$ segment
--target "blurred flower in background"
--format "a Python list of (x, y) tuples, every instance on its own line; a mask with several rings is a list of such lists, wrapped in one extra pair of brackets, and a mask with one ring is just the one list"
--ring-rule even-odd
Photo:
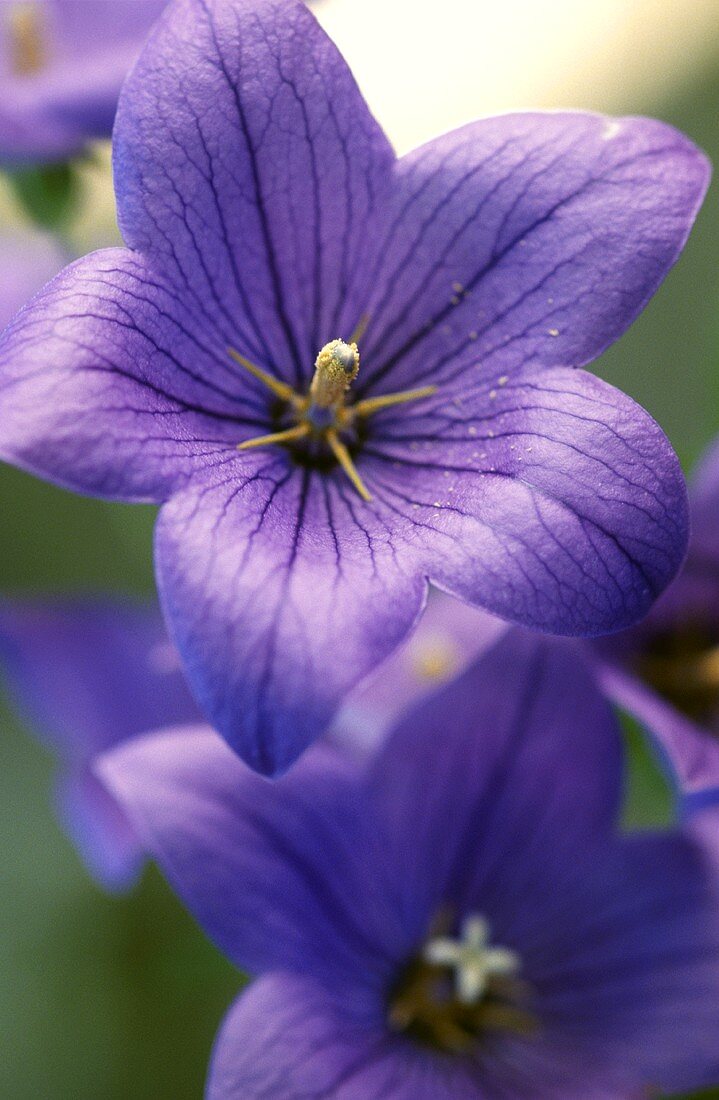
[(121, 86), (165, 0), (9, 0), (0, 5), (0, 163), (2, 167), (52, 163), (67, 160), (85, 151), (89, 140), (110, 137)]

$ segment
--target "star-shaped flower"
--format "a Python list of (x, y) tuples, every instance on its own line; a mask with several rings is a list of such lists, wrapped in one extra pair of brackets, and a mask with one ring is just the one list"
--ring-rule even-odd
[[(249, 771), (209, 729), (175, 730), (135, 739), (100, 760), (99, 771), (174, 887), (216, 942), (239, 967), (256, 976), (229, 1012), (214, 1047), (207, 1100), (320, 1100), (439, 1100), (443, 1098), (536, 1097), (542, 1100), (626, 1100), (648, 1094), (690, 1090), (719, 1080), (719, 911), (712, 843), (682, 833), (618, 835), (615, 822), (622, 789), (622, 757), (617, 723), (573, 646), (513, 630), (465, 675), (421, 704), (398, 725), (365, 772), (317, 745), (291, 773), (271, 785)], [(457, 989), (457, 942), (463, 931), (475, 956), (487, 927), (492, 947), (484, 948), (485, 980)]]
[(343, 696), (401, 643), (422, 610), (428, 578), (461, 598), (527, 625), (559, 633), (593, 634), (636, 622), (675, 573), (686, 547), (686, 491), (674, 453), (655, 423), (627, 397), (581, 370), (629, 325), (677, 259), (707, 184), (707, 162), (685, 137), (659, 122), (567, 113), (510, 115), (476, 122), (397, 160), (341, 58), (300, 0), (178, 0), (163, 15), (121, 97), (114, 139), (118, 215), (128, 248), (99, 252), (72, 265), (14, 324), (0, 346), (0, 452), (7, 460), (76, 490), (115, 499), (163, 502), (156, 537), (157, 574), (164, 609), (199, 703), (250, 765), (268, 774), (284, 770), (323, 728)]
[(5, 167), (64, 160), (81, 153), (89, 140), (110, 137), (121, 86), (165, 0), (7, 0), (0, 7), (0, 164)]

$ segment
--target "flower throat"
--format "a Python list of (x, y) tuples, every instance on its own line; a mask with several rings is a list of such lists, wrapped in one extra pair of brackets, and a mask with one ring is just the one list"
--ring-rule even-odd
[(469, 1053), (490, 1032), (532, 1033), (536, 1028), (536, 1021), (523, 1006), (528, 997), (528, 988), (516, 976), (521, 963), (514, 951), (490, 945), (488, 924), (481, 916), (471, 915), (462, 924), (461, 938), (455, 939), (442, 935), (430, 938), (419, 955), (406, 966), (390, 993), (388, 1004), (388, 1019), (390, 1027), (420, 1045), (449, 1054)]
[(314, 373), (308, 392), (303, 394), (258, 367), (232, 348), (227, 349), (232, 358), (258, 380), (282, 402), (283, 413), (290, 422), (280, 430), (241, 442), (236, 446), (239, 451), (270, 445), (293, 446), (311, 441), (324, 449), (343, 470), (364, 501), (372, 499), (356, 467), (347, 441), (357, 440), (358, 425), (373, 414), (388, 407), (428, 397), (437, 392), (435, 385), (388, 394), (347, 404), (351, 385), (359, 372), (360, 356), (356, 341), (360, 334), (359, 330), (349, 342), (337, 338), (324, 345), (316, 358)]

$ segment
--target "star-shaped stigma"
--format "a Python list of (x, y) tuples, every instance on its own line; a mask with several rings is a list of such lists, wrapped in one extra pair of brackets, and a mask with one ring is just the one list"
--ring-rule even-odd
[(494, 976), (510, 976), (516, 973), (520, 965), (520, 960), (516, 953), (506, 948), (490, 946), (490, 926), (481, 915), (469, 915), (462, 924), (461, 938), (441, 937), (433, 938), (427, 944), (424, 951), (424, 960), (432, 964), (452, 968), (455, 972), (456, 997), (464, 1004), (475, 1004), (484, 996), (490, 979)]
[(356, 439), (357, 422), (384, 408), (428, 397), (436, 392), (437, 386), (431, 385), (370, 398), (348, 405), (346, 399), (352, 382), (359, 374), (359, 351), (356, 341), (364, 327), (362, 321), (348, 343), (338, 338), (324, 345), (317, 356), (313, 377), (307, 394), (303, 394), (269, 374), (232, 348), (227, 349), (230, 355), (273, 393), (283, 404), (292, 423), (280, 430), (244, 441), (237, 445), (238, 450), (269, 445), (291, 445), (303, 440), (310, 440), (328, 449), (342, 468), (361, 497), (368, 502), (372, 498), (357, 470), (346, 442), (342, 438), (343, 434)]

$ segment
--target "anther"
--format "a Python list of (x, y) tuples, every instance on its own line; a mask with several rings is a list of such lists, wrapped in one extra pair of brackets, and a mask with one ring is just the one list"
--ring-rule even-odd
[(11, 71), (18, 76), (28, 76), (41, 71), (46, 61), (45, 54), (41, 13), (36, 3), (19, 3), (13, 5), (6, 15), (9, 41)]
[(322, 408), (339, 408), (344, 402), (345, 395), (351, 383), (357, 376), (359, 369), (359, 352), (356, 344), (337, 339), (325, 345), (318, 354), (315, 364), (315, 371), (310, 388), (310, 398), (312, 403)]

